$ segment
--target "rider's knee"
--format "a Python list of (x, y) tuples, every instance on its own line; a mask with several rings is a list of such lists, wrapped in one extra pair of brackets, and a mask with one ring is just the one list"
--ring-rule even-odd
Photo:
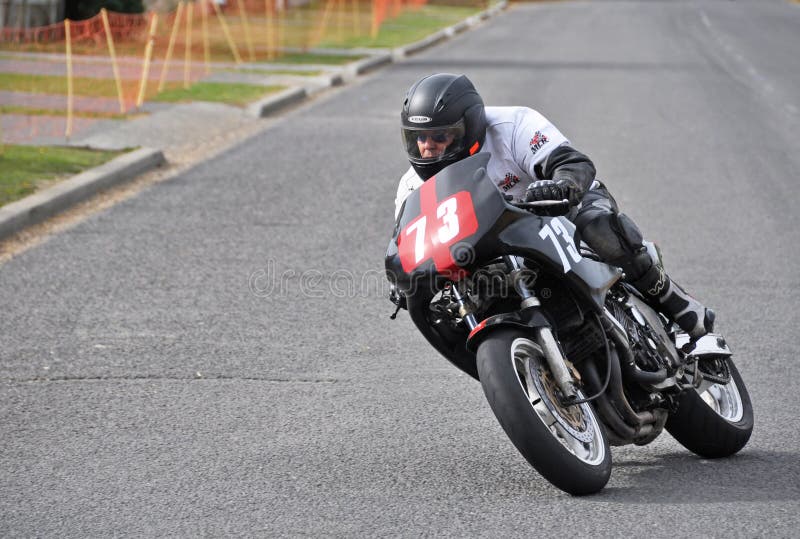
[(591, 216), (585, 215), (580, 228), (581, 239), (587, 243), (599, 256), (603, 260), (622, 268), (630, 279), (636, 279), (645, 274), (653, 264), (652, 259), (646, 250), (641, 232), (635, 223), (627, 215), (610, 211), (595, 211)]

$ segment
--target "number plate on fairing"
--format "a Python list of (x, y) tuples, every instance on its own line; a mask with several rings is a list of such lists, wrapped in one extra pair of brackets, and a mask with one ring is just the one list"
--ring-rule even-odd
[(437, 203), (436, 198), (435, 176), (422, 185), (420, 194), (422, 214), (402, 229), (398, 237), (398, 252), (404, 272), (410, 273), (427, 260), (432, 260), (438, 273), (445, 275), (460, 271), (450, 251), (451, 247), (463, 239), (475, 233), (479, 227), (471, 195), (468, 191), (461, 191)]

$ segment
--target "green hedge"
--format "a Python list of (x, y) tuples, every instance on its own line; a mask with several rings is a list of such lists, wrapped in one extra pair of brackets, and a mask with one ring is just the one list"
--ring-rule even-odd
[(66, 2), (66, 11), (65, 16), (71, 20), (81, 20), (90, 18), (99, 13), (100, 9), (104, 7), (109, 11), (127, 13), (140, 13), (144, 12), (144, 5), (142, 0), (84, 0), (73, 2)]

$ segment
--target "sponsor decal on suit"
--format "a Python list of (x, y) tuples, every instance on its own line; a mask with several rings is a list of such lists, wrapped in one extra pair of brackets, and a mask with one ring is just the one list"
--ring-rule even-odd
[(511, 173), (507, 173), (504, 178), (499, 184), (499, 187), (505, 192), (509, 191), (513, 187), (520, 181), (518, 177)]
[(548, 142), (549, 138), (540, 131), (536, 131), (533, 137), (530, 142), (530, 148), (533, 155), (543, 146)]
[(648, 294), (652, 296), (656, 296), (660, 295), (664, 288), (666, 284), (666, 276), (663, 267), (657, 265), (658, 271), (658, 278), (651, 288), (648, 290)]

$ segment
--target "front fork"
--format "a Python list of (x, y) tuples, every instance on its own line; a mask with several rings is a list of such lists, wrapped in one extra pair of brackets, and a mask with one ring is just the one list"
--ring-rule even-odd
[[(573, 382), (573, 378), (551, 328), (547, 326), (538, 326), (534, 328), (536, 339), (542, 350), (551, 372), (566, 402), (579, 398)], [(520, 305), (521, 309), (542, 306), (534, 291), (529, 288), (524, 278), (523, 266), (519, 257), (507, 255), (503, 259), (511, 276), (514, 288), (522, 300)], [(478, 326), (478, 322), (458, 288), (457, 283), (452, 283), (452, 299), (458, 304), (459, 312), (470, 333)]]

